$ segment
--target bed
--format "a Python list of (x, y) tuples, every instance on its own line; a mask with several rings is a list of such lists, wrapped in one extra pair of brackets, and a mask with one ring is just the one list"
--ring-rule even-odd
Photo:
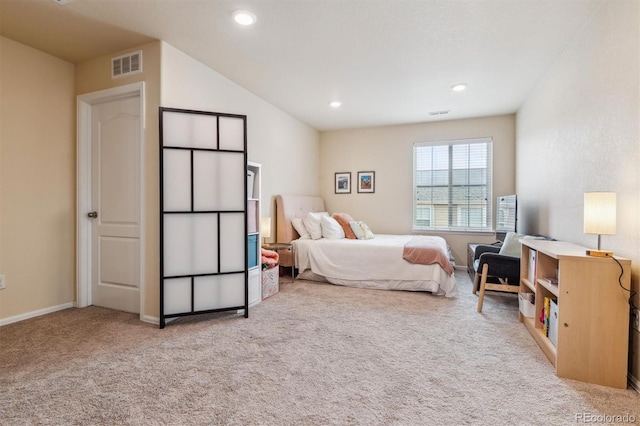
[[(281, 255), (280, 262), (282, 266), (297, 266), (299, 273), (298, 278), (310, 280), (323, 281), (338, 285), (389, 290), (423, 291), (452, 298), (457, 294), (457, 289), (447, 243), (443, 238), (434, 236), (398, 235), (377, 234), (369, 235), (369, 239), (348, 238), (301, 235), (295, 230), (303, 219), (312, 231), (314, 226), (305, 221), (310, 217), (333, 216), (327, 214), (323, 200), (319, 197), (288, 195), (277, 195), (276, 200), (276, 242), (293, 244), (294, 251), (288, 254)], [(424, 263), (424, 256), (413, 256), (417, 253), (426, 253), (425, 246), (429, 249), (429, 260)], [(359, 229), (353, 222), (349, 222), (354, 229)], [(322, 219), (323, 223), (328, 223), (330, 219)]]

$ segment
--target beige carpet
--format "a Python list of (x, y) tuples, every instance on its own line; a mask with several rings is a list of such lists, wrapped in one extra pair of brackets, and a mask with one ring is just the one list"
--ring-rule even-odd
[(282, 283), (280, 293), (250, 310), (250, 317), (221, 315), (178, 320), (163, 330), (138, 321), (137, 316), (97, 308), (71, 309), (0, 328), (0, 425), (50, 424), (107, 425), (141, 424), (158, 425), (437, 425), (482, 424), (563, 425), (576, 423), (576, 414), (634, 415), (640, 423), (640, 395), (632, 390), (617, 390), (555, 377), (551, 365), (517, 318), (517, 300), (511, 295), (486, 297), (484, 314), (475, 313), (476, 296), (471, 295), (467, 274), (456, 272), (460, 296), (453, 300), (427, 294), (356, 289), (308, 282)]

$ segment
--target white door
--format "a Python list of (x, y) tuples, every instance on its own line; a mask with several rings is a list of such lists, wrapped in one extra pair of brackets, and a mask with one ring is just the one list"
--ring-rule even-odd
[(91, 304), (112, 309), (138, 313), (140, 309), (140, 248), (141, 220), (140, 203), (141, 190), (140, 177), (140, 128), (140, 96), (137, 94), (96, 104), (91, 106), (91, 211), (85, 219), (91, 221), (91, 272)]

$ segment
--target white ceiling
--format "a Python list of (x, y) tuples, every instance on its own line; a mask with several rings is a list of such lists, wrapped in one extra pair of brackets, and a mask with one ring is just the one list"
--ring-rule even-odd
[[(554, 60), (566, 47), (605, 0), (75, 0), (63, 6), (52, 0), (0, 0), (0, 34), (74, 63), (158, 39), (163, 40), (193, 57), (267, 101), (319, 130), (385, 125), (514, 113)], [(251, 27), (240, 27), (231, 20), (231, 12), (236, 9), (249, 9), (257, 15), (259, 21)], [(451, 85), (459, 82), (468, 83), (468, 89), (460, 93), (451, 92)], [(343, 102), (339, 109), (331, 109), (327, 103), (337, 98)], [(430, 116), (428, 112), (450, 110), (448, 115)]]

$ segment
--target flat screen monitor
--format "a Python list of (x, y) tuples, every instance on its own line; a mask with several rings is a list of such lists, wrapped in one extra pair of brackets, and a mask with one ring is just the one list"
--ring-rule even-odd
[(496, 234), (499, 236), (508, 232), (516, 232), (517, 220), (517, 198), (515, 194), (513, 195), (501, 196), (497, 197)]

